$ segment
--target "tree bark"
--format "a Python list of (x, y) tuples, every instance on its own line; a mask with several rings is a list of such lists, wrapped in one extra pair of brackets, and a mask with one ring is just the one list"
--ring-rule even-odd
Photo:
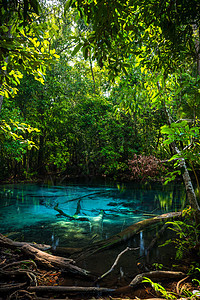
[(31, 257), (37, 262), (42, 265), (48, 268), (52, 268), (61, 269), (65, 271), (66, 272), (78, 274), (82, 276), (89, 276), (89, 271), (87, 271), (72, 264), (76, 263), (71, 259), (67, 259), (62, 257), (56, 256), (46, 253), (31, 246), (27, 244), (28, 245), (25, 245), (21, 248), (23, 252), (27, 255)]
[(52, 268), (61, 269), (67, 272), (78, 274), (82, 276), (85, 276), (90, 277), (89, 272), (86, 270), (74, 265), (75, 262), (71, 259), (67, 259), (62, 257), (52, 255), (38, 249), (26, 243), (15, 242), (5, 237), (1, 234), (0, 235), (0, 246), (12, 248), (12, 249), (19, 248), (28, 256), (31, 257), (40, 264), (48, 268)]
[[(180, 156), (179, 165), (184, 171), (182, 177), (183, 177), (183, 181), (185, 185), (186, 191), (187, 196), (192, 209), (196, 210), (195, 211), (194, 214), (197, 224), (200, 224), (200, 209), (196, 196), (191, 179), (186, 165), (185, 159), (182, 157), (181, 156), (181, 152), (176, 145), (174, 141), (173, 143), (170, 144), (172, 148), (174, 153), (179, 155)], [(170, 126), (172, 122), (171, 121), (171, 117), (165, 105), (165, 112), (167, 117), (168, 125)]]
[(88, 287), (70, 286), (36, 286), (32, 287), (29, 287), (28, 290), (32, 292), (46, 293), (50, 292), (51, 293), (78, 293), (93, 293), (97, 294), (102, 293), (111, 293), (115, 291), (115, 289), (104, 288), (100, 287)]
[(49, 245), (41, 244), (37, 244), (25, 242), (22, 242), (14, 241), (6, 237), (0, 233), (0, 246), (4, 247), (4, 246), (11, 249), (14, 249), (18, 247), (21, 247), (28, 244), (29, 245), (35, 248), (43, 251), (50, 250), (51, 248), (51, 246)]

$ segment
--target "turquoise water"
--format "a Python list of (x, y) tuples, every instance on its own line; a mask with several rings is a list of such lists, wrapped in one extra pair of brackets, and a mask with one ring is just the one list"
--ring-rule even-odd
[[(155, 215), (172, 211), (176, 211), (182, 209), (186, 203), (186, 196), (182, 183), (170, 184), (166, 186), (157, 183), (149, 185), (131, 184), (127, 185), (107, 184), (95, 184), (91, 185), (85, 184), (72, 184), (60, 186), (52, 186), (37, 184), (20, 184), (4, 185), (0, 186), (0, 232), (13, 239), (22, 240), (33, 242), (50, 244), (54, 247), (58, 246), (73, 247), (82, 247), (98, 240), (105, 239), (122, 230), (132, 224)], [(62, 215), (64, 214), (71, 216), (78, 215), (73, 218), (69, 218)], [(58, 213), (55, 207), (61, 210), (63, 214)]]

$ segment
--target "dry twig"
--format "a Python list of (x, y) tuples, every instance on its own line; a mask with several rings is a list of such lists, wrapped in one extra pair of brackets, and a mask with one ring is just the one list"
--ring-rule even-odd
[(140, 248), (132, 248), (128, 247), (125, 249), (120, 253), (118, 255), (111, 268), (105, 273), (99, 277), (97, 278), (96, 282), (102, 279), (107, 276), (110, 272), (112, 272), (115, 267), (117, 264), (121, 256), (126, 252), (130, 250), (137, 250)]

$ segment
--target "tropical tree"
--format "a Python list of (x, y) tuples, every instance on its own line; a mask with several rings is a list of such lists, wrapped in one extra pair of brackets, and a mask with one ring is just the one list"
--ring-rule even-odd
[[(111, 71), (111, 75), (115, 76), (123, 70), (126, 72), (127, 63), (133, 62), (135, 57), (135, 64), (141, 66), (143, 72), (147, 74), (146, 86), (149, 93), (149, 99), (164, 109), (166, 120), (170, 127), (172, 123), (172, 115), (170, 114), (172, 101), (181, 90), (171, 91), (169, 100), (168, 95), (167, 87), (171, 81), (176, 80), (181, 71), (187, 68), (193, 70), (196, 64), (195, 75), (198, 83), (199, 77), (200, 54), (199, 51), (199, 38), (200, 6), (197, 0), (192, 0), (185, 2), (174, 2), (167, 0), (140, 1), (136, 0), (126, 1), (92, 1), (70, 0), (66, 2), (65, 11), (71, 6), (77, 10), (80, 17), (84, 19), (86, 25), (92, 27), (80, 44), (83, 51), (86, 49), (92, 53), (92, 57), (97, 60), (100, 65), (107, 63)], [(183, 170), (183, 177), (191, 206), (196, 210), (196, 217), (200, 222), (200, 210), (184, 158), (174, 141), (170, 146), (173, 152), (181, 156), (180, 165)]]
[(18, 90), (16, 86), (19, 84), (24, 72), (31, 74), (33, 74), (35, 79), (44, 82), (45, 70), (48, 62), (58, 57), (55, 53), (55, 51), (49, 49), (49, 43), (47, 38), (45, 35), (45, 24), (40, 24), (38, 15), (40, 8), (37, 0), (25, 0), (23, 1), (2, 1), (0, 4), (0, 46), (1, 48), (0, 57), (0, 109), (1, 109), (4, 97), (8, 98), (16, 94)]

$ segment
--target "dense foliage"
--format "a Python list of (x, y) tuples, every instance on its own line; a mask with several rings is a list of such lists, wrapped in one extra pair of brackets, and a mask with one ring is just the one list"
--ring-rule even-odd
[[(167, 0), (163, 2), (157, 1), (71, 1), (57, 1), (50, 3), (41, 0), (40, 7), (37, 1), (16, 1), (16, 5), (11, 7), (6, 6), (4, 1), (1, 7), (1, 68), (1, 101), (2, 106), (0, 143), (1, 147), (1, 179), (13, 178), (28, 179), (49, 174), (62, 177), (73, 175), (106, 175), (123, 178), (146, 179), (154, 177), (160, 178), (166, 168), (160, 161), (169, 159), (174, 154), (171, 145), (175, 141), (181, 150), (180, 154), (172, 157), (177, 161), (183, 156), (196, 174), (199, 168), (199, 80), (199, 3), (195, 1), (174, 4)], [(174, 174), (181, 174), (181, 170), (177, 169)], [(169, 119), (173, 124), (169, 126)]]

